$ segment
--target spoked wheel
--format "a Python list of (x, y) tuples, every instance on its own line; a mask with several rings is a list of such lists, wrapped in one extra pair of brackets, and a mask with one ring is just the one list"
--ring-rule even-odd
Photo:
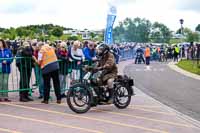
[(88, 89), (82, 84), (77, 84), (75, 85), (69, 89), (68, 93), (67, 94), (67, 102), (71, 110), (77, 113), (82, 114), (80, 113), (85, 113), (90, 109), (91, 105), (91, 95)]
[(130, 103), (131, 101), (131, 92), (125, 87), (121, 85), (119, 85), (115, 92), (114, 100), (114, 104), (117, 108), (122, 109), (126, 108)]

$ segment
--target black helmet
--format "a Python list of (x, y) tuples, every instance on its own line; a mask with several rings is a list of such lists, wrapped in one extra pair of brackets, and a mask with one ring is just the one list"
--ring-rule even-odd
[(100, 58), (101, 57), (109, 52), (110, 50), (109, 46), (103, 43), (97, 46), (97, 54)]

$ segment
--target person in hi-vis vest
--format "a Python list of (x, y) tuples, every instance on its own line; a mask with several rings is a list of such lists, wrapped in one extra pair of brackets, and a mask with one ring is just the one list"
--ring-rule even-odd
[(54, 86), (54, 90), (57, 98), (57, 103), (60, 104), (61, 102), (61, 97), (59, 75), (59, 64), (57, 60), (57, 55), (56, 57), (55, 49), (47, 44), (42, 43), (38, 43), (40, 44), (39, 46), (38, 61), (37, 61), (39, 65), (42, 70), (42, 74), (44, 82), (44, 101), (43, 99), (42, 103), (48, 104), (49, 97), (50, 93), (50, 82), (51, 78), (52, 78)]
[(150, 58), (151, 52), (149, 46), (147, 44), (145, 51), (145, 53), (144, 53), (146, 61), (147, 69), (150, 69), (149, 64), (150, 66)]

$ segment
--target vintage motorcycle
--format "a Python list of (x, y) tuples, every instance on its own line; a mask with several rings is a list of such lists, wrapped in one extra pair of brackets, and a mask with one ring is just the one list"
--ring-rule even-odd
[[(107, 86), (99, 84), (99, 79), (102, 72), (98, 70), (93, 67), (85, 66), (83, 70), (86, 72), (86, 73), (81, 83), (76, 83), (70, 87), (70, 88), (67, 93), (67, 102), (71, 110), (77, 113), (82, 114), (80, 113), (85, 113), (91, 109), (89, 108), (99, 105), (106, 105), (111, 104), (107, 102), (111, 99)], [(120, 75), (115, 79), (114, 84), (114, 89), (113, 87), (114, 93), (112, 98), (113, 102), (113, 103), (117, 108), (122, 109), (126, 108), (130, 103), (131, 102), (131, 98), (134, 94), (133, 85), (134, 87), (134, 80), (126, 76), (122, 76)]]
[(137, 52), (136, 55), (135, 64), (141, 64), (143, 60), (143, 53), (139, 52)]

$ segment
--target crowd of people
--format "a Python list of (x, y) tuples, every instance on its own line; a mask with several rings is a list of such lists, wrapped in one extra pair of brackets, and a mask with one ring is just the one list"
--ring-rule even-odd
[[(62, 41), (51, 43), (49, 41), (45, 42), (39, 42), (34, 40), (30, 41), (19, 42), (15, 41), (14, 44), (9, 43), (8, 46), (5, 40), (0, 40), (0, 81), (2, 82), (0, 86), (1, 93), (0, 94), (0, 101), (10, 101), (8, 98), (8, 84), (9, 74), (11, 71), (11, 64), (15, 56), (16, 59), (16, 65), (20, 74), (19, 88), (21, 89), (19, 93), (20, 99), (18, 99), (22, 102), (34, 101), (29, 95), (30, 81), (33, 68), (34, 69), (36, 80), (36, 85), (39, 85), (39, 91), (40, 95), (39, 98), (44, 98), (44, 102), (47, 103), (47, 99), (49, 99), (49, 93), (51, 85), (50, 84), (50, 80), (52, 77), (54, 85), (54, 89), (57, 97), (57, 101), (59, 104), (64, 92), (60, 89), (69, 87), (70, 82), (69, 78), (76, 79), (80, 78), (80, 69), (81, 65), (85, 60), (90, 61), (96, 61), (96, 55), (95, 48), (97, 44), (91, 41), (86, 41), (82, 43), (78, 41), (68, 41), (66, 42)], [(68, 70), (69, 64), (72, 68), (72, 77), (68, 77)], [(13, 45), (17, 46), (17, 50), (13, 49)]]
[(135, 64), (145, 63), (145, 46), (149, 45), (148, 46), (150, 47), (150, 60), (152, 61), (167, 62), (169, 60), (173, 60), (174, 62), (178, 62), (180, 58), (183, 59), (198, 59), (199, 57), (200, 45), (197, 43), (190, 42), (192, 43), (185, 45), (176, 45), (170, 46), (162, 45), (156, 46), (151, 44), (147, 44), (144, 46), (138, 45), (137, 46), (136, 51), (136, 55)]
[[(82, 65), (87, 61), (89, 65), (90, 64), (97, 60), (97, 52), (96, 50), (97, 46), (101, 42), (87, 41), (82, 42), (78, 41), (57, 41), (53, 42), (47, 41), (44, 42), (35, 40), (5, 41), (1, 39), (0, 42), (0, 101), (10, 102), (8, 95), (8, 87), (9, 75), (11, 72), (11, 65), (14, 59), (16, 59), (16, 66), (20, 74), (19, 87), (20, 88), (19, 95), (19, 100), (22, 102), (28, 102), (33, 100), (30, 96), (30, 81), (32, 74), (34, 70), (35, 84), (39, 89), (39, 94), (38, 98), (44, 100), (41, 102), (48, 104), (49, 95), (50, 91), (52, 85), (51, 78), (53, 82), (53, 86), (57, 99), (57, 104), (61, 103), (61, 98), (65, 97), (65, 89), (70, 87), (70, 84), (79, 80), (83, 77), (83, 73), (81, 70)], [(192, 43), (188, 46), (183, 45), (181, 47), (177, 45), (167, 47), (163, 45), (159, 46), (155, 46), (150, 44), (126, 43), (117, 44), (111, 45), (110, 49), (113, 54), (115, 58), (115, 63), (118, 64), (120, 60), (132, 59), (135, 58), (135, 64), (144, 62), (148, 66), (150, 65), (150, 61), (154, 60), (157, 61), (167, 61), (167, 59), (173, 59), (177, 62), (179, 57), (183, 58), (192, 59), (199, 57), (199, 53), (200, 49), (199, 45)]]
[[(34, 71), (34, 76), (36, 81), (35, 85), (39, 87), (39, 94), (38, 98), (43, 99), (43, 103), (48, 103), (49, 96), (51, 85), (52, 87), (51, 80), (52, 79), (55, 92), (57, 99), (57, 103), (61, 103), (61, 98), (65, 97), (65, 89), (69, 88), (70, 84), (78, 80), (80, 80), (83, 75), (81, 69), (82, 65), (86, 62), (89, 64), (97, 60), (96, 49), (97, 45), (101, 42), (87, 41), (82, 42), (78, 41), (60, 41), (52, 42), (48, 41), (44, 42), (34, 40), (18, 41), (13, 41), (8, 43), (8, 41), (0, 40), (1, 47), (0, 58), (1, 69), (0, 75), (2, 83), (0, 89), (2, 92), (0, 96), (0, 101), (10, 101), (8, 98), (8, 83), (9, 75), (11, 71), (11, 64), (14, 59), (16, 59), (16, 66), (20, 74), (19, 87), (20, 88), (19, 95), (19, 101), (26, 102), (33, 101), (29, 94), (30, 90), (30, 80), (32, 75), (32, 71)], [(115, 57), (115, 62), (119, 64), (119, 59), (121, 51), (118, 45), (112, 45), (112, 52)]]

